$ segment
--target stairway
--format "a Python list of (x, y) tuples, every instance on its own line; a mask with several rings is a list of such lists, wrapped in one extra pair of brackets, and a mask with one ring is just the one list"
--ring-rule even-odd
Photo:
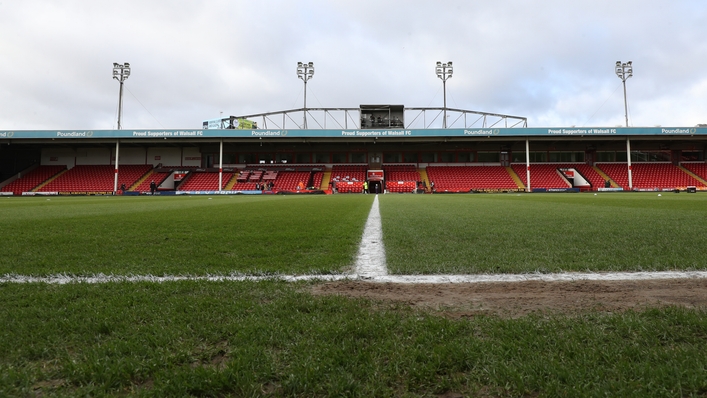
[(704, 185), (707, 186), (707, 181), (704, 179), (695, 174), (681, 165), (678, 165), (678, 168), (698, 181)]
[[(599, 168), (595, 165), (594, 164), (593, 168), (605, 181), (609, 179), (612, 188), (619, 188), (620, 186), (614, 181), (605, 173)], [(596, 189), (597, 187), (593, 188)]]
[(329, 170), (325, 170), (323, 176), (320, 189), (325, 190), (329, 189), (329, 184), (331, 177), (331, 169), (327, 169)]
[(30, 191), (33, 192), (37, 192), (44, 186), (48, 184), (62, 175), (67, 172), (68, 172), (68, 169), (65, 169), (57, 174), (51, 178), (50, 178), (37, 186)]
[(431, 192), (431, 188), (429, 178), (426, 171), (426, 168), (420, 168), (419, 167), (418, 172), (422, 181), (424, 182), (424, 186), (427, 187), (427, 192)]
[(134, 184), (129, 187), (128, 187), (127, 191), (131, 191), (139, 186), (154, 173), (154, 169), (149, 170), (144, 176), (137, 180)]
[(526, 188), (521, 179), (520, 178), (510, 166), (505, 167), (511, 177), (516, 184), (519, 189), (524, 189)]
[(236, 184), (238, 176), (238, 172), (237, 172), (233, 174), (231, 178), (225, 185), (223, 189), (225, 191), (230, 191), (232, 190), (234, 185)]

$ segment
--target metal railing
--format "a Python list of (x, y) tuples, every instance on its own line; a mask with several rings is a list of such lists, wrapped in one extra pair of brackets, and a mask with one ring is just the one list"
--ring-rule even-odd
[[(359, 129), (366, 128), (371, 129), (384, 128), (425, 129), (444, 128), (445, 107), (415, 107), (413, 108), (404, 108), (404, 126), (399, 126), (394, 120), (384, 120), (374, 126), (362, 126), (362, 113), (360, 108), (303, 108), (263, 113), (228, 117), (221, 120), (226, 128), (237, 128), (239, 119), (246, 119), (257, 123), (259, 129), (303, 129), (306, 111), (307, 129)], [(514, 128), (528, 128), (527, 118), (518, 116), (450, 108), (446, 108), (447, 121), (446, 125), (448, 129), (489, 128), (495, 127)]]

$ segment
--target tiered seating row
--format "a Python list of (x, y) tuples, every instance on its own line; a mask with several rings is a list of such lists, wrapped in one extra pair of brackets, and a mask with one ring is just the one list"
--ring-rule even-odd
[(415, 165), (384, 165), (383, 169), (385, 173), (385, 177), (386, 181), (390, 182), (405, 181), (412, 181), (416, 182), (421, 180), (420, 175)]
[(324, 175), (324, 172), (318, 171), (313, 173), (312, 180), (312, 186), (318, 189), (321, 188), (322, 183)]
[(278, 173), (277, 178), (275, 181), (275, 189), (279, 190), (290, 191), (295, 191), (297, 187), (300, 182), (304, 185), (305, 188), (309, 186), (311, 174), (311, 172), (296, 172), (288, 171)]
[(337, 183), (346, 182), (360, 182), (365, 181), (366, 177), (366, 173), (368, 169), (368, 165), (333, 165), (331, 173), (331, 181), (336, 181)]
[[(180, 184), (178, 188), (179, 191), (215, 191), (219, 190), (219, 172), (192, 172), (187, 180)], [(234, 174), (224, 172), (222, 175), (222, 179), (221, 190), (225, 187)]]
[(707, 180), (707, 163), (701, 162), (699, 163), (683, 163), (682, 166), (704, 180)]
[(347, 181), (343, 182), (336, 182), (336, 188), (339, 193), (363, 193), (363, 181)]
[[(465, 192), (478, 189), (516, 189), (517, 185), (503, 166), (440, 166), (430, 165), (427, 169), (429, 180), (434, 181), (437, 192)], [(80, 165), (71, 169), (41, 188), (41, 192), (100, 192), (113, 190), (114, 165)], [(704, 183), (694, 178), (672, 163), (632, 163), (633, 187), (640, 189), (671, 189), (689, 186), (705, 187)], [(233, 190), (254, 190), (256, 182), (274, 181), (276, 190), (295, 190), (301, 181), (305, 186), (320, 188), (324, 173), (320, 171), (293, 171), (284, 169), (298, 166), (283, 166), (273, 170), (244, 170), (239, 173)], [(570, 186), (558, 172), (558, 168), (574, 168), (589, 181), (594, 189), (604, 187), (604, 179), (592, 166), (582, 163), (531, 164), (531, 179), (533, 188), (564, 188)], [(415, 165), (383, 165), (388, 192), (411, 192), (415, 187), (415, 183), (421, 179)], [(368, 165), (334, 165), (331, 172), (331, 181), (336, 181), (339, 192), (361, 192)], [(2, 192), (14, 192), (18, 194), (29, 191), (63, 170), (65, 166), (41, 166), (2, 188)], [(190, 177), (180, 186), (179, 190), (218, 190), (218, 172), (192, 172)], [(151, 170), (151, 165), (126, 165), (120, 167), (118, 186), (125, 184), (128, 188)], [(600, 163), (596, 166), (625, 189), (629, 189), (627, 167), (625, 163)], [(133, 190), (141, 192), (149, 191), (150, 182), (154, 180), (159, 184), (169, 176), (169, 172), (153, 174)], [(684, 163), (682, 167), (707, 180), (707, 163)], [(512, 164), (512, 169), (527, 186), (525, 164)], [(232, 177), (233, 173), (223, 173), (222, 190)]]
[[(678, 167), (669, 163), (632, 163), (632, 184), (634, 189), (668, 189), (683, 188), (689, 186), (703, 187), (706, 186), (688, 174), (684, 172)], [(626, 164), (614, 163), (611, 164), (597, 164), (597, 166), (621, 186), (625, 190), (629, 190), (628, 177), (628, 169)]]
[(415, 181), (386, 181), (386, 188), (388, 192), (397, 193), (410, 193), (416, 188), (417, 182)]
[(429, 180), (435, 184), (435, 190), (438, 192), (466, 192), (476, 189), (518, 189), (517, 185), (505, 168), (501, 166), (428, 166), (427, 173)]
[[(572, 186), (558, 173), (558, 168), (563, 167), (563, 165), (553, 164), (530, 164), (531, 188), (567, 188)], [(528, 186), (526, 164), (512, 164), (512, 169), (518, 176), (526, 187)]]
[(22, 177), (21, 177), (0, 189), (1, 192), (13, 192), (14, 195), (20, 195), (24, 192), (29, 192), (33, 189), (60, 172), (66, 169), (66, 166), (39, 166)]
[(152, 181), (156, 181), (155, 182), (158, 187), (167, 177), (173, 173), (171, 172), (156, 172), (151, 174), (148, 178), (141, 182), (136, 188), (132, 189), (132, 191), (139, 192), (150, 192), (150, 185)]
[[(113, 190), (114, 186), (114, 166), (110, 165), (80, 165), (72, 168), (40, 189), (41, 192), (109, 192)], [(118, 187), (122, 185), (131, 186), (144, 175), (152, 169), (152, 165), (126, 165), (119, 168)]]
[(255, 190), (256, 188), (256, 183), (252, 182), (237, 182), (232, 188), (233, 191), (246, 191)]

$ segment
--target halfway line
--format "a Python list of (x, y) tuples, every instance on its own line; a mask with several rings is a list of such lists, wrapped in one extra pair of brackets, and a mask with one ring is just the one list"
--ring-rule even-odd
[(378, 277), (387, 275), (386, 259), (384, 246), (382, 239), (382, 227), (379, 206), (378, 195), (376, 195), (373, 202), (364, 230), (361, 241), (355, 266), (355, 273), (362, 277)]

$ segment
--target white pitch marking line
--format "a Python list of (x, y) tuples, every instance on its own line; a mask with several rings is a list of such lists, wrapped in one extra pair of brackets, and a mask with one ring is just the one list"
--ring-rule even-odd
[[(425, 284), (489, 283), (537, 281), (548, 282), (598, 281), (631, 281), (677, 279), (707, 279), (707, 271), (667, 271), (665, 272), (626, 272), (604, 273), (567, 273), (545, 274), (491, 274), (469, 275), (382, 275), (365, 277), (367, 281), (379, 283)], [(358, 280), (362, 275), (283, 275), (261, 276), (238, 275), (174, 276), (132, 275), (127, 276), (98, 274), (90, 276), (54, 275), (40, 277), (34, 276), (6, 274), (0, 277), (0, 283), (35, 283), (58, 284), (86, 283), (91, 284), (129, 282), (150, 282), (161, 283), (179, 281), (207, 281), (211, 282), (242, 281), (255, 281), (278, 280), (290, 282), (305, 281), (325, 281)]]
[(367, 221), (365, 225), (359, 249), (355, 266), (355, 272), (359, 277), (366, 278), (378, 277), (387, 275), (386, 258), (385, 251), (383, 243), (381, 218), (379, 208), (378, 194), (376, 195), (373, 202)]

